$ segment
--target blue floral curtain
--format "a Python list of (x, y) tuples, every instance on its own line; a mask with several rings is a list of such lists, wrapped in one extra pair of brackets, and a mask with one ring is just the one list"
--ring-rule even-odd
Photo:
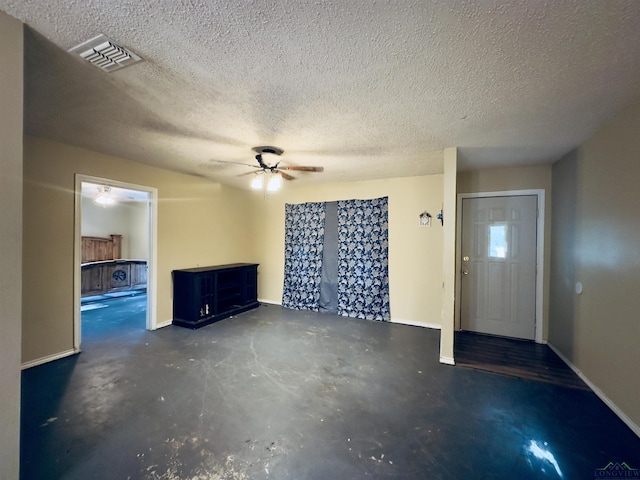
[(320, 287), (324, 233), (325, 208), (323, 203), (307, 203), (303, 204), (285, 204), (285, 251), (284, 284), (282, 304), (286, 308), (318, 311), (318, 302), (320, 294)]
[[(388, 262), (388, 197), (369, 200), (353, 200), (333, 202), (338, 206), (331, 209), (333, 222), (337, 224), (337, 234), (325, 237), (326, 203), (289, 204), (285, 205), (285, 263), (283, 297), (282, 304), (285, 308), (316, 311), (320, 310), (321, 285), (323, 276), (323, 251), (332, 256), (337, 254), (337, 273), (326, 276), (325, 283), (337, 275), (337, 283), (323, 290), (332, 297), (322, 301), (334, 305), (332, 311), (344, 316), (381, 321), (390, 321)], [(324, 242), (337, 242), (337, 245), (325, 245)], [(335, 267), (335, 262), (328, 263)]]
[(378, 198), (379, 199), (338, 201), (338, 275), (339, 279), (338, 290), (338, 311), (340, 315), (371, 320), (390, 321), (388, 262), (388, 197)]

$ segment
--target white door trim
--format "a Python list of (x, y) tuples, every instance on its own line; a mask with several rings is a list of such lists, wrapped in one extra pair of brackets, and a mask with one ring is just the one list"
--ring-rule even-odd
[(157, 330), (157, 215), (158, 193), (157, 188), (128, 183), (115, 180), (79, 174), (75, 174), (75, 210), (74, 233), (74, 274), (73, 278), (74, 284), (74, 348), (75, 352), (80, 352), (81, 332), (81, 250), (82, 182), (96, 183), (128, 189), (142, 191), (149, 194), (148, 212), (149, 242), (148, 250), (149, 254), (147, 276), (147, 305), (146, 330)]
[(456, 331), (460, 329), (461, 319), (460, 313), (461, 293), (461, 240), (462, 210), (462, 200), (466, 198), (478, 198), (535, 195), (537, 199), (537, 207), (538, 213), (537, 217), (536, 260), (536, 281), (535, 304), (536, 308), (535, 317), (535, 343), (544, 343), (543, 287), (544, 273), (544, 228), (545, 194), (544, 189), (532, 189), (530, 190), (522, 190), (487, 192), (469, 193), (461, 193), (457, 195), (456, 240), (455, 300), (455, 327)]

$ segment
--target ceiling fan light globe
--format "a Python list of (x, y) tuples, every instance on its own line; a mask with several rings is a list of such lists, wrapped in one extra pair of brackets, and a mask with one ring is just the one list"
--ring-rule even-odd
[(251, 183), (251, 188), (255, 190), (262, 190), (264, 185), (263, 180), (263, 176), (259, 175), (254, 177)]
[(270, 178), (268, 183), (267, 186), (267, 190), (270, 192), (275, 192), (279, 190), (281, 188), (282, 184), (282, 177), (278, 174), (273, 174)]

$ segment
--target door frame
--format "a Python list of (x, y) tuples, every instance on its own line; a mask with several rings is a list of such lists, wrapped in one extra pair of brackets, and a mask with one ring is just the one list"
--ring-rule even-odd
[(129, 183), (110, 179), (80, 174), (75, 174), (75, 207), (74, 230), (74, 315), (74, 350), (80, 353), (81, 341), (81, 257), (82, 196), (82, 182), (102, 184), (115, 187), (145, 192), (149, 194), (147, 205), (148, 225), (148, 246), (147, 291), (146, 330), (154, 330), (158, 329), (157, 320), (157, 215), (158, 193), (157, 188)]
[(456, 239), (455, 298), (455, 330), (459, 331), (461, 327), (461, 250), (462, 203), (463, 199), (476, 198), (522, 196), (537, 196), (537, 224), (536, 247), (535, 310), (535, 343), (544, 343), (544, 317), (543, 313), (544, 293), (544, 234), (545, 212), (545, 189), (531, 189), (529, 190), (521, 190), (486, 192), (468, 193), (458, 193), (457, 198)]

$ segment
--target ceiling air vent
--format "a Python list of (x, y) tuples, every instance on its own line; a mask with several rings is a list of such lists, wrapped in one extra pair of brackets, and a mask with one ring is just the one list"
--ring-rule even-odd
[(93, 65), (107, 72), (111, 72), (142, 60), (139, 56), (110, 40), (106, 36), (101, 34), (69, 50), (70, 53), (76, 54)]

